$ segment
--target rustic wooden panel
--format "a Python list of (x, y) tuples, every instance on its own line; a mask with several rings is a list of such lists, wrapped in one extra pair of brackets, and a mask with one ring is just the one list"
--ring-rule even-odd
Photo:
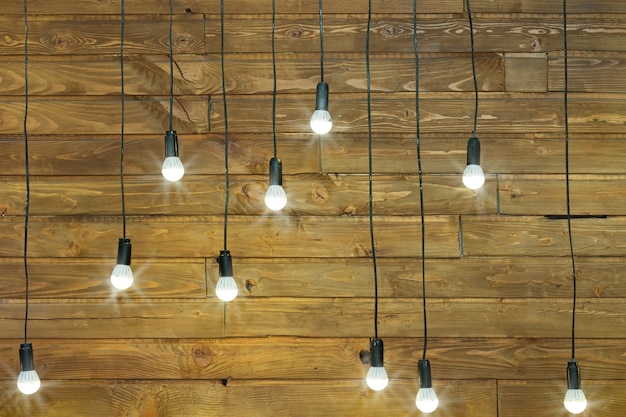
[[(61, 60), (57, 57), (35, 56), (29, 63), (29, 94), (51, 96), (102, 95), (121, 94), (121, 79), (119, 56), (108, 56), (90, 55)], [(181, 55), (175, 57), (174, 78), (174, 93), (189, 95), (218, 95), (222, 93), (221, 74), (221, 57), (217, 54), (207, 55)], [(443, 57), (427, 54), (420, 57), (420, 89), (427, 91), (473, 91), (469, 54), (459, 54)], [(251, 56), (231, 55), (225, 57), (225, 70), (228, 75), (227, 93), (232, 94), (271, 94), (273, 90), (272, 57), (268, 54), (256, 54)], [(125, 93), (130, 96), (141, 95), (169, 95), (170, 72), (167, 56), (138, 56), (126, 57), (124, 68)], [(319, 54), (302, 54), (286, 53), (277, 57), (277, 93), (310, 92), (313, 96), (320, 75)], [(409, 54), (393, 56), (386, 54), (380, 58), (373, 57), (370, 69), (373, 91), (415, 91), (415, 57)], [(329, 83), (332, 93), (366, 91), (365, 74), (365, 63), (359, 55), (325, 56), (325, 80)], [(475, 60), (483, 91), (504, 91), (504, 60), (497, 54), (479, 54)], [(24, 95), (24, 65), (22, 57), (14, 57), (0, 68), (0, 90), (7, 95)]]
[[(226, 336), (231, 337), (254, 337), (272, 335), (287, 335), (307, 337), (373, 337), (373, 326), (374, 304), (372, 299), (327, 299), (279, 299), (244, 299), (226, 305)], [(430, 298), (428, 306), (429, 334), (434, 337), (493, 337), (566, 338), (571, 332), (571, 299), (434, 299)], [(611, 338), (622, 337), (612, 330), (626, 325), (623, 299), (580, 299), (576, 323), (579, 337), (596, 338)], [(381, 337), (413, 337), (421, 335), (423, 320), (420, 304), (416, 299), (382, 299), (379, 306), (379, 329)]]
[[(224, 212), (224, 175), (207, 177), (186, 176), (183, 183), (172, 185), (159, 176), (151, 180), (129, 177), (125, 182), (126, 214), (133, 215), (219, 215)], [(365, 215), (369, 213), (369, 181), (366, 175), (318, 175), (283, 176), (283, 185), (288, 195), (288, 204), (280, 213), (318, 216)], [(31, 198), (31, 214), (36, 215), (118, 215), (121, 209), (120, 178), (81, 176), (30, 182)], [(426, 176), (423, 181), (425, 213), (430, 215), (443, 214), (496, 214), (495, 183), (489, 182), (485, 199), (475, 199), (475, 193), (461, 185), (459, 177)], [(372, 179), (373, 209), (375, 215), (419, 215), (419, 180), (418, 176), (376, 176)], [(236, 215), (274, 213), (265, 207), (264, 196), (268, 186), (268, 176), (247, 175), (229, 177), (231, 196), (228, 213)], [(10, 178), (0, 183), (0, 208), (5, 215), (24, 214), (25, 182)]]
[[(562, 29), (563, 25), (562, 16), (555, 14), (530, 16), (515, 14), (486, 14), (473, 16), (473, 26), (475, 33), (475, 51), (480, 52), (544, 52), (563, 49)], [(568, 20), (568, 47), (573, 50), (622, 51), (625, 40), (626, 25), (619, 15), (604, 14), (601, 19), (593, 20), (584, 15), (572, 15)], [(469, 23), (466, 15), (427, 15), (417, 23), (420, 36), (420, 51), (425, 52), (467, 52), (470, 48)], [(271, 46), (271, 16), (238, 15), (225, 21), (224, 43), (226, 52), (270, 51)], [(371, 23), (370, 52), (413, 52), (413, 19), (411, 15), (385, 15), (375, 14)], [(324, 51), (351, 53), (357, 48), (364, 51), (367, 25), (367, 15), (346, 14), (342, 15), (336, 14), (324, 19)], [(301, 52), (319, 52), (318, 24), (315, 15), (308, 18), (298, 14), (287, 19), (288, 23), (277, 22), (277, 36), (290, 40), (291, 50)], [(219, 53), (221, 43), (220, 16), (207, 16), (207, 51)]]
[(548, 90), (547, 69), (547, 54), (543, 53), (510, 53), (505, 55), (505, 79), (506, 91), (511, 91), (544, 92)]
[[(108, 16), (102, 15), (95, 18), (83, 18), (71, 15), (61, 17), (33, 16), (29, 18), (29, 34), (28, 47), (29, 55), (50, 54), (62, 55), (85, 54), (120, 54), (121, 22), (119, 16)], [(126, 54), (147, 53), (169, 53), (169, 16), (143, 15), (135, 17), (127, 16), (125, 23), (125, 39), (124, 48)], [(203, 16), (186, 15), (174, 17), (173, 22), (172, 35), (173, 41), (172, 45), (175, 53), (203, 53), (205, 48), (204, 23)], [(16, 19), (12, 16), (0, 16), (3, 32), (11, 36), (3, 36), (0, 45), (0, 54), (24, 54), (24, 19)]]
[[(369, 366), (360, 359), (361, 350), (369, 351), (369, 340), (365, 338), (306, 338), (273, 337), (269, 338), (245, 338), (174, 340), (73, 340), (32, 340), (37, 368), (44, 380), (136, 379), (161, 380), (218, 380), (228, 378), (239, 380), (263, 379), (267, 380), (304, 379), (334, 380), (363, 378)], [(507, 381), (516, 379), (530, 381), (558, 379), (563, 375), (563, 361), (568, 359), (570, 344), (568, 339), (482, 339), (430, 338), (428, 356), (432, 365), (435, 384), (441, 384), (448, 380), (475, 380), (478, 374), (482, 380), (492, 378)], [(581, 339), (577, 345), (577, 359), (582, 368), (585, 381), (620, 379), (626, 369), (622, 359), (625, 351), (623, 339), (595, 341)], [(415, 365), (422, 353), (422, 340), (417, 338), (385, 338), (385, 366), (392, 380), (416, 379)], [(17, 350), (20, 340), (3, 340), (0, 344), (5, 366), (0, 369), (0, 380), (13, 380), (19, 365)]]
[[(565, 173), (564, 132), (547, 134), (495, 134), (489, 131), (482, 135), (479, 130), (481, 145), (481, 165), (490, 182), (490, 173), (509, 174), (561, 174)], [(569, 150), (570, 174), (625, 174), (626, 170), (622, 157), (626, 152), (626, 141), (618, 134), (606, 134), (597, 135), (577, 134), (570, 137)], [(428, 134), (422, 138), (422, 150), (423, 172), (430, 174), (445, 174), (456, 173), (461, 176), (466, 164), (466, 148), (469, 135), (442, 134), (444, 135)], [(348, 136), (336, 134), (321, 139), (323, 172), (335, 172), (368, 173), (368, 148), (363, 144), (367, 139), (360, 135)], [(417, 171), (415, 135), (401, 134), (377, 134), (372, 142), (372, 150), (375, 172), (398, 172), (413, 173)], [(482, 191), (478, 190), (477, 194), (482, 197)]]
[[(563, 406), (562, 400), (567, 388), (567, 384), (564, 376), (563, 379), (549, 382), (498, 382), (498, 407), (500, 416), (542, 417), (571, 416)], [(582, 379), (582, 387), (588, 401), (587, 409), (582, 413), (577, 415), (584, 417), (599, 415), (610, 417), (616, 417), (621, 416), (626, 405), (626, 390), (621, 382), (614, 381), (596, 382), (589, 382), (585, 380), (584, 367), (581, 371)], [(564, 361), (563, 366), (563, 374), (565, 374), (566, 364)]]
[[(29, 135), (29, 162), (31, 176), (82, 175), (86, 173), (97, 175), (120, 176), (121, 138), (108, 135), (86, 135), (77, 139), (66, 136), (43, 136)], [(225, 176), (225, 142), (223, 134), (179, 134), (179, 151), (187, 176), (211, 174)], [(270, 135), (262, 134), (241, 135), (237, 134), (229, 137), (229, 174), (261, 174), (268, 175), (270, 159), (273, 155), (273, 142)], [(140, 174), (159, 176), (164, 155), (163, 132), (146, 135), (129, 135), (125, 136), (124, 173), (128, 179)], [(320, 172), (318, 135), (308, 133), (295, 135), (277, 135), (277, 152), (283, 163), (283, 175)], [(24, 140), (22, 136), (0, 136), (0, 162), (3, 167), (3, 175), (25, 175)]]
[[(626, 55), (622, 52), (568, 51), (568, 91), (597, 92), (607, 92), (624, 91), (626, 87), (621, 76), (626, 65)], [(564, 85), (564, 60), (562, 52), (553, 52), (548, 54), (548, 85), (550, 91), (563, 91)]]
[[(115, 264), (114, 258), (107, 262), (96, 259), (75, 260), (53, 259), (28, 259), (29, 279), (29, 298), (57, 298), (107, 298), (111, 296), (110, 274)], [(140, 259), (131, 263), (135, 280), (133, 286), (125, 291), (125, 298), (205, 298), (207, 291), (205, 272), (205, 263), (203, 259), (182, 259), (177, 262)], [(0, 283), (0, 298), (24, 298), (25, 294), (24, 262), (4, 257), (0, 262), (3, 272), (3, 278)]]
[[(563, 13), (563, 7), (562, 2), (547, 2), (540, 0), (472, 0), (471, 6), (472, 12), (488, 13), (499, 12), (528, 13)], [(595, 1), (579, 0), (569, 0), (567, 3), (567, 13), (626, 13), (626, 6), (621, 0), (599, 0)]]
[[(355, 415), (370, 417), (382, 415), (397, 417), (417, 412), (415, 407), (416, 381), (393, 381), (385, 391), (376, 392), (368, 389), (363, 379), (356, 381), (310, 381), (302, 383), (251, 381), (229, 381), (225, 387), (221, 381), (196, 381), (192, 383), (157, 381), (138, 383), (118, 381), (94, 381), (87, 383), (49, 381), (49, 386), (33, 396), (16, 395), (12, 383), (2, 383), (2, 393), (0, 397), (1, 417), (20, 417), (44, 412), (46, 417), (65, 417), (69, 413), (86, 417), (131, 415), (146, 416), (156, 415), (171, 416), (203, 417), (208, 415), (239, 416), (241, 412), (248, 416), (287, 415), (317, 417), (328, 416), (351, 417)], [(453, 417), (496, 417), (496, 381), (477, 381), (471, 384), (464, 381), (446, 381), (434, 386), (442, 398), (440, 407)]]
[[(370, 257), (371, 248), (368, 217), (343, 216), (338, 218), (306, 217), (293, 218), (277, 216), (242, 216), (230, 218), (228, 230), (228, 247), (233, 256), (264, 257)], [(133, 241), (133, 256), (139, 258), (204, 257), (215, 257), (223, 247), (223, 217), (161, 217), (153, 216), (149, 218), (127, 218), (128, 237)], [(117, 244), (122, 232), (122, 218), (76, 216), (53, 218), (31, 218), (29, 229), (29, 255), (35, 257), (113, 257), (117, 250)], [(374, 221), (377, 255), (383, 257), (394, 257), (415, 256), (421, 246), (419, 216), (389, 217), (377, 216)], [(426, 250), (427, 257), (459, 257), (458, 220), (456, 216), (433, 217), (429, 219), (426, 238), (430, 243)], [(0, 256), (21, 256), (23, 249), (23, 223), (16, 219), (0, 218), (0, 235), (5, 236), (5, 241), (0, 249)]]
[[(158, 302), (124, 301), (123, 293), (111, 291), (110, 301), (93, 300), (88, 301), (74, 300), (33, 300), (29, 304), (29, 335), (45, 338), (156, 338), (224, 337), (224, 316), (223, 303), (216, 298), (210, 300), (192, 301), (180, 301), (176, 299), (162, 300)], [(3, 337), (18, 338), (23, 334), (24, 303), (5, 300), (2, 304)]]
[[(514, 254), (518, 256), (569, 256), (570, 251), (566, 219), (550, 219), (541, 217), (519, 216), (481, 216), (471, 217), (467, 216), (462, 218), (462, 232), (463, 254), (467, 256), (508, 256)], [(576, 219), (572, 221), (572, 232), (574, 251), (577, 256), (623, 256), (626, 249), (624, 245), (626, 229), (625, 217), (620, 217), (601, 219), (596, 218)]]
[[(516, 215), (567, 215), (565, 180), (563, 176), (525, 176), (500, 176), (498, 181), (499, 187), (499, 206), (501, 214)], [(622, 184), (626, 178), (619, 176), (570, 176), (570, 209), (572, 214), (579, 215), (601, 216), (606, 215), (620, 215), (624, 212), (623, 208), (626, 203), (626, 195), (620, 184)]]

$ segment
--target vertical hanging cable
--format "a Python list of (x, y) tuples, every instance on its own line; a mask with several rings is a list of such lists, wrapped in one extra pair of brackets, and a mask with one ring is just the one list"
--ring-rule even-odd
[(320, 72), (321, 82), (324, 83), (324, 49), (323, 26), (323, 7), (322, 0), (319, 0), (319, 17), (320, 39)]
[(169, 117), (169, 131), (173, 131), (173, 107), (174, 95), (173, 91), (174, 87), (173, 70), (173, 5), (173, 0), (170, 0), (169, 3), (169, 78), (169, 110), (170, 108)]
[(313, 131), (318, 134), (327, 134), (332, 128), (332, 117), (328, 111), (329, 93), (329, 89), (328, 85), (324, 80), (324, 53), (323, 30), (323, 7), (322, 0), (319, 0), (319, 18), (320, 40), (320, 65), (321, 79), (316, 88), (316, 106), (310, 120), (310, 125)]
[[(271, 41), (272, 66), (273, 72), (273, 89), (272, 112), (272, 118), (273, 140), (273, 148), (274, 152), (273, 154), (274, 158), (277, 158), (277, 149), (276, 126), (276, 109), (277, 87), (276, 67), (275, 52), (275, 0), (272, 0), (272, 6)], [(322, 80), (323, 78), (323, 69), (322, 71)]]
[(121, 79), (120, 83), (121, 87), (121, 141), (120, 164), (120, 175), (121, 197), (122, 218), (123, 226), (123, 238), (126, 239), (126, 221), (125, 198), (124, 171), (125, 141), (125, 88), (124, 65), (124, 55), (125, 33), (125, 0), (121, 0), (121, 6), (122, 10), (121, 17), (121, 30), (120, 53), (120, 63)]
[(478, 105), (478, 88), (476, 72), (475, 61), (475, 45), (474, 40), (473, 21), (470, 6), (470, 0), (466, 0), (466, 5), (468, 16), (469, 28), (470, 34), (471, 56), (472, 71), (473, 77), (473, 82), (475, 95), (475, 99), (473, 123), (473, 137), (476, 138), (477, 136), (477, 127)]
[(29, 89), (28, 66), (29, 61), (28, 48), (28, 38), (29, 32), (27, 4), (28, 0), (24, 0), (24, 27), (25, 31), (24, 50), (24, 70), (25, 98), (23, 124), (23, 130), (25, 157), (25, 180), (26, 190), (25, 211), (24, 234), (23, 262), (25, 277), (25, 309), (24, 332), (24, 343), (27, 344), (27, 339), (29, 304), (29, 285), (28, 262), (27, 263), (29, 218), (30, 210), (30, 178), (29, 155), (29, 145), (27, 124), (29, 107)]

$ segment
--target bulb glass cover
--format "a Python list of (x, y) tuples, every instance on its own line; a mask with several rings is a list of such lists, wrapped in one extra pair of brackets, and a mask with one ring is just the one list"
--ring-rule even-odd
[(465, 168), (462, 179), (464, 184), (467, 188), (475, 190), (481, 188), (485, 182), (485, 178), (484, 173), (482, 169), (479, 165), (470, 164)]
[(272, 185), (268, 187), (268, 188), (264, 199), (266, 206), (272, 210), (276, 211), (280, 210), (286, 206), (287, 200), (287, 196), (284, 189), (281, 185)]
[(437, 395), (433, 388), (419, 388), (416, 398), (416, 405), (419, 410), (424, 413), (430, 413), (436, 410), (438, 406), (439, 402)]
[(17, 383), (17, 387), (19, 391), (26, 395), (30, 395), (38, 391), (41, 385), (40, 378), (35, 370), (31, 370), (27, 371), (21, 371), (18, 376)]
[(238, 288), (236, 282), (232, 276), (223, 276), (219, 278), (216, 287), (216, 293), (217, 297), (223, 301), (227, 302), (231, 301), (236, 298), (238, 292)]
[(584, 392), (580, 389), (568, 389), (565, 394), (564, 403), (565, 408), (572, 414), (578, 414), (582, 412), (586, 409), (587, 401)]
[(310, 120), (310, 124), (311, 128), (315, 133), (320, 134), (326, 134), (331, 130), (332, 126), (332, 119), (330, 113), (326, 110), (315, 110)]
[(112, 285), (116, 288), (120, 290), (124, 290), (128, 288), (132, 285), (134, 280), (132, 270), (130, 265), (121, 264), (117, 264), (113, 270), (110, 279)]
[(182, 162), (180, 158), (176, 156), (169, 156), (164, 159), (162, 166), (162, 174), (165, 179), (169, 181), (174, 182), (179, 181), (184, 175), (185, 170)]
[(384, 367), (371, 366), (367, 374), (366, 380), (367, 386), (373, 390), (378, 391), (383, 390), (389, 384), (388, 375)]

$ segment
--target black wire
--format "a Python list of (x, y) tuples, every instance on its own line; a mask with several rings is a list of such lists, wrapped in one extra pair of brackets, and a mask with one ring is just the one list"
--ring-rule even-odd
[(170, 0), (169, 5), (169, 59), (170, 82), (169, 103), (169, 107), (170, 111), (169, 118), (169, 131), (173, 131), (173, 90), (174, 86), (173, 73), (173, 0)]
[(273, 78), (273, 90), (272, 113), (273, 141), (274, 157), (275, 159), (277, 156), (277, 150), (276, 127), (276, 107), (277, 85), (276, 72), (275, 49), (275, 0), (272, 0), (272, 44), (271, 42), (272, 50), (272, 56)]
[(322, 0), (319, 0), (319, 17), (320, 39), (320, 64), (321, 78), (321, 82), (324, 82), (324, 54), (323, 31), (323, 11)]
[(468, 14), (469, 28), (470, 32), (471, 52), (471, 59), (473, 79), (474, 88), (475, 96), (475, 107), (473, 123), (473, 137), (476, 138), (477, 136), (477, 128), (478, 106), (478, 89), (476, 72), (475, 59), (475, 53), (474, 36), (472, 16), (470, 6), (470, 0), (466, 0), (466, 6)]
[(121, 30), (120, 53), (121, 88), (121, 140), (120, 163), (120, 174), (121, 196), (123, 231), (123, 238), (126, 239), (126, 220), (125, 197), (124, 174), (125, 135), (125, 88), (124, 65), (124, 54), (125, 32), (125, 1), (121, 0)]
[(24, 234), (24, 241), (23, 260), (25, 276), (25, 309), (24, 332), (24, 343), (27, 343), (28, 318), (29, 308), (29, 279), (27, 259), (28, 237), (29, 218), (30, 206), (30, 178), (29, 157), (28, 134), (27, 124), (29, 105), (29, 90), (28, 67), (28, 37), (29, 33), (27, 0), (24, 0), (24, 24), (25, 29), (24, 52), (25, 106), (23, 122), (23, 130), (25, 153), (25, 170), (26, 192), (25, 211)]
[(563, 31), (564, 53), (564, 110), (565, 132), (565, 169), (566, 191), (567, 219), (567, 224), (569, 239), (570, 254), (572, 267), (573, 287), (572, 315), (571, 344), (572, 361), (574, 361), (575, 355), (575, 320), (577, 292), (577, 275), (575, 263), (571, 223), (570, 187), (569, 180), (569, 132), (568, 109), (568, 66), (567, 43), (567, 7), (566, 0), (563, 0)]
[(413, 37), (415, 61), (415, 86), (416, 90), (415, 97), (416, 119), (417, 157), (419, 181), (420, 210), (421, 226), (421, 263), (422, 285), (423, 328), (423, 335), (424, 335), (422, 359), (426, 360), (427, 344), (427, 318), (426, 297), (425, 274), (425, 223), (424, 206), (423, 183), (423, 176), (421, 154), (421, 133), (420, 124), (419, 101), (419, 59), (418, 55), (419, 51), (417, 33), (417, 9), (416, 0), (413, 0)]
[(228, 222), (229, 200), (229, 192), (230, 188), (229, 179), (229, 135), (227, 109), (227, 99), (225, 81), (225, 70), (224, 59), (225, 55), (224, 50), (224, 0), (221, 0), (221, 60), (222, 82), (223, 105), (225, 132), (225, 200), (224, 223), (224, 250), (227, 251), (227, 236)]
[(369, 220), (374, 276), (375, 303), (374, 310), (374, 324), (375, 338), (378, 339), (378, 288), (377, 265), (375, 246), (373, 222), (373, 183), (372, 178), (373, 174), (372, 151), (372, 139), (371, 116), (371, 79), (369, 57), (369, 48), (372, 6), (372, 1), (369, 0), (368, 15), (366, 38), (366, 64), (367, 86), (368, 142), (369, 170)]

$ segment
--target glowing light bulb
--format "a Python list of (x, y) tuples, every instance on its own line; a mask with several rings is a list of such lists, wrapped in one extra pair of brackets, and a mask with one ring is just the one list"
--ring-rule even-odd
[(286, 206), (287, 200), (287, 196), (282, 186), (280, 185), (271, 185), (268, 189), (265, 195), (264, 199), (266, 206), (272, 210), (276, 211), (280, 210)]
[(310, 122), (311, 129), (318, 134), (326, 134), (332, 129), (332, 118), (328, 110), (329, 89), (328, 84), (324, 82), (320, 82), (317, 86), (316, 93), (316, 105), (315, 110), (311, 117)]
[(465, 186), (470, 189), (474, 190), (478, 189), (482, 187), (485, 181), (485, 177), (482, 168), (478, 165), (471, 164), (466, 167), (464, 171), (462, 179)]
[(110, 279), (112, 285), (119, 290), (124, 290), (128, 288), (132, 285), (134, 280), (132, 270), (130, 266), (131, 256), (131, 246), (130, 239), (122, 238), (119, 239), (118, 248), (117, 263), (112, 272)]
[(430, 413), (436, 410), (438, 406), (439, 402), (437, 395), (433, 388), (419, 388), (416, 398), (416, 405), (418, 409), (424, 413)]
[(162, 166), (162, 174), (165, 179), (169, 181), (174, 182), (179, 181), (183, 177), (185, 172), (183, 164), (180, 158), (176, 156), (169, 156), (164, 159)]
[(572, 414), (578, 414), (585, 410), (587, 405), (587, 401), (584, 392), (580, 389), (568, 389), (565, 394), (564, 403), (565, 408)]
[(178, 140), (176, 131), (168, 130), (165, 134), (165, 158), (162, 165), (162, 174), (166, 180), (173, 182), (179, 181), (184, 175), (185, 170), (182, 162), (179, 157), (178, 148)]
[(37, 373), (34, 369), (34, 357), (31, 343), (24, 343), (20, 345), (19, 353), (20, 357), (20, 366), (21, 370), (18, 376), (17, 385), (18, 390), (24, 394), (30, 395), (38, 391), (41, 385), (40, 379)]
[(367, 374), (366, 381), (367, 385), (373, 390), (378, 391), (383, 390), (389, 384), (388, 375), (384, 367), (371, 366)]
[(223, 301), (228, 302), (234, 300), (238, 294), (238, 288), (236, 282), (233, 277), (232, 258), (228, 250), (223, 250), (217, 259), (220, 277), (216, 285), (216, 296)]

